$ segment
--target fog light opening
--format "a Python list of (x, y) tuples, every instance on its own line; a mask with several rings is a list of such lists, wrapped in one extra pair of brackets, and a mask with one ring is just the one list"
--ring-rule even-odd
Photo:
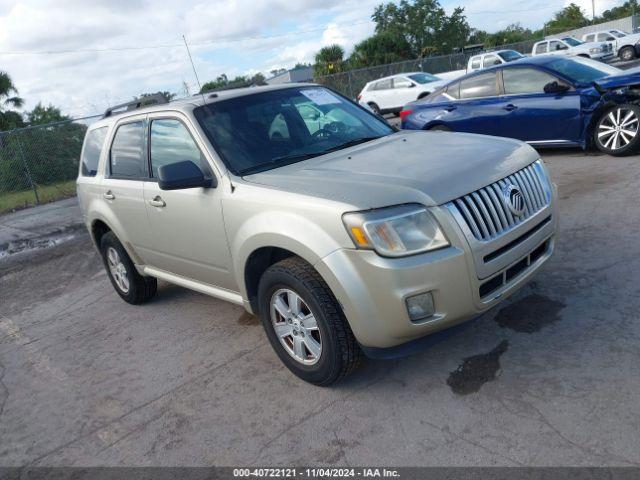
[(405, 298), (406, 306), (409, 317), (413, 323), (431, 316), (435, 313), (433, 298), (431, 291)]

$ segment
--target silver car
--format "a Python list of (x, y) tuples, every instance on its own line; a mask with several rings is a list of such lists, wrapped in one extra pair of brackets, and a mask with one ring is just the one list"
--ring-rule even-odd
[(82, 214), (116, 291), (127, 302), (138, 305), (154, 297), (159, 278), (242, 306), (249, 312), (259, 315), (271, 344), (285, 365), (302, 380), (326, 386), (355, 370), (363, 354), (376, 357), (396, 356), (412, 350), (425, 336), (468, 320), (492, 307), (525, 284), (552, 254), (557, 218), (555, 188), (542, 161), (533, 149), (520, 141), (460, 133), (397, 131), (373, 114), (336, 93), (320, 86), (291, 84), (220, 92), (150, 107), (122, 106), (119, 113), (113, 109), (87, 130), (77, 185)]

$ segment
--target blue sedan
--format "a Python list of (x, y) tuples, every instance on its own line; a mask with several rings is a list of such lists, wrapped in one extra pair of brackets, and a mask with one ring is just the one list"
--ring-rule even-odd
[(406, 105), (401, 113), (402, 128), (409, 129), (459, 131), (515, 138), (537, 146), (578, 146), (584, 148), (594, 145), (603, 152), (613, 155), (634, 154), (640, 147), (640, 69), (624, 71), (596, 61), (583, 58), (570, 58), (558, 56), (539, 56), (520, 60), (467, 75), (445, 85), (424, 99)]

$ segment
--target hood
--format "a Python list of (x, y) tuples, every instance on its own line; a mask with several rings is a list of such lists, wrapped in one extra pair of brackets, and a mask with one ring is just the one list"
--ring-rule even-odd
[(440, 205), (492, 183), (519, 170), (539, 158), (537, 152), (524, 143), (510, 139), (462, 133), (411, 131), (403, 131), (364, 144), (265, 172), (243, 177), (246, 181), (269, 186), (283, 190), (345, 203), (360, 209), (373, 208), (411, 202), (418, 202), (430, 206)]
[(608, 89), (634, 85), (640, 85), (640, 67), (622, 71), (619, 73), (598, 79), (595, 83), (600, 87), (604, 89)]

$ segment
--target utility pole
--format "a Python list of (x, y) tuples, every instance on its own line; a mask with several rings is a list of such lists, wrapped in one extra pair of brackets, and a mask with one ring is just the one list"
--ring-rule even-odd
[(592, 23), (595, 23), (595, 0), (592, 0)]

